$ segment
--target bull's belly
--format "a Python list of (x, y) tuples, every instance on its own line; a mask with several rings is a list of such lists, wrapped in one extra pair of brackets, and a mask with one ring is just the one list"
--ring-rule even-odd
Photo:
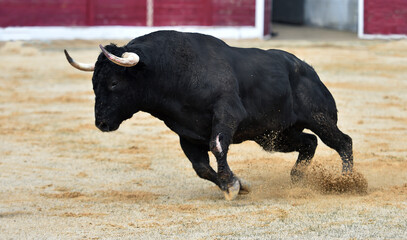
[[(276, 112), (265, 115), (257, 115), (257, 118), (253, 117), (247, 118), (241, 121), (233, 137), (232, 143), (240, 143), (249, 140), (254, 140), (268, 132), (272, 131), (275, 132), (281, 131), (293, 125), (296, 120), (296, 115), (290, 111), (281, 112), (276, 113)], [(188, 118), (182, 119), (182, 121), (167, 120), (163, 122), (173, 131), (181, 137), (197, 144), (208, 145), (212, 134), (212, 117), (206, 116), (195, 117), (192, 113)]]
[(293, 112), (288, 112), (284, 114), (276, 114), (271, 117), (262, 118), (254, 120), (245, 120), (240, 123), (238, 128), (234, 135), (233, 139), (233, 143), (240, 143), (244, 141), (250, 140), (254, 140), (268, 132), (280, 132), (286, 129), (295, 124), (297, 117)]
[(254, 140), (268, 131), (277, 131), (282, 128), (280, 127), (274, 127), (259, 125), (254, 125), (252, 126), (248, 125), (250, 126), (239, 127), (237, 131), (235, 133), (233, 137), (233, 143), (240, 143), (244, 141), (250, 140)]

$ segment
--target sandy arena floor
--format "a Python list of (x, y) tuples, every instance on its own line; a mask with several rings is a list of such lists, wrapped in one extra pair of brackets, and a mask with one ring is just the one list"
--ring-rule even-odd
[[(82, 41), (78, 40), (35, 43), (7, 42), (0, 43), (0, 170), (0, 239), (119, 239), (274, 239), (278, 238), (319, 239), (335, 238), (344, 239), (407, 239), (407, 41), (350, 41), (318, 42), (273, 40), (269, 41), (228, 41), (231, 45), (245, 47), (278, 48), (290, 51), (313, 65), (336, 99), (339, 111), (339, 127), (353, 138), (356, 170), (359, 176), (344, 184), (352, 190), (344, 193), (335, 185), (342, 184), (340, 174), (341, 162), (338, 155), (320, 141), (307, 182), (302, 186), (291, 186), (289, 173), (297, 154), (268, 153), (252, 142), (231, 146), (229, 162), (234, 171), (252, 184), (252, 192), (231, 202), (224, 201), (222, 192), (211, 183), (198, 178), (179, 146), (177, 137), (158, 120), (145, 113), (139, 113), (123, 124), (117, 132), (103, 134), (94, 127), (93, 109), (94, 99), (91, 83), (91, 74), (74, 70), (65, 60), (62, 49), (67, 48), (78, 61), (91, 62), (97, 60), (99, 41)], [(114, 41), (121, 44), (125, 41)]]

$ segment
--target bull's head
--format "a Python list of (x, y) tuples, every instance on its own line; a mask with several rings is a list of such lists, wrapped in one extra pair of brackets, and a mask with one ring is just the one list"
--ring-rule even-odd
[[(129, 118), (137, 111), (137, 107), (131, 104), (134, 97), (134, 93), (132, 93), (131, 76), (134, 76), (126, 70), (137, 65), (140, 59), (136, 53), (130, 52), (125, 52), (123, 48), (116, 47), (115, 45), (110, 45), (106, 46), (106, 50), (101, 44), (100, 46), (102, 52), (99, 56), (97, 62), (94, 64), (90, 64), (78, 63), (71, 58), (66, 50), (64, 50), (68, 62), (74, 67), (83, 71), (94, 71), (92, 79), (94, 92), (96, 97), (95, 104), (95, 124), (100, 130), (105, 132), (109, 131), (113, 131), (119, 128), (120, 124), (125, 120)], [(115, 56), (121, 54), (121, 57)]]

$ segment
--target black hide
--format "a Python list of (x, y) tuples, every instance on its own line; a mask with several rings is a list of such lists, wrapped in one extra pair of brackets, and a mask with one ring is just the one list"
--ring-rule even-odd
[[(319, 136), (324, 143), (337, 151), (342, 156), (344, 173), (352, 170), (352, 140), (337, 128), (337, 111), (334, 99), (311, 66), (289, 53), (279, 50), (264, 50), (253, 48), (238, 48), (229, 46), (219, 39), (210, 36), (194, 33), (183, 33), (172, 31), (159, 31), (134, 39), (121, 48), (111, 44), (104, 48), (119, 57), (125, 52), (136, 52), (141, 60), (136, 66), (128, 68), (119, 66), (111, 62), (102, 54), (98, 58), (92, 80), (96, 97), (95, 110), (96, 126), (103, 131), (112, 131), (117, 129), (121, 123), (138, 111), (145, 111), (162, 120), (172, 130), (180, 136), (181, 146), (199, 176), (215, 183), (228, 195), (231, 187), (241, 180), (231, 172), (226, 159), (227, 151), (230, 144), (250, 140), (255, 141), (268, 151), (299, 152), (297, 161), (291, 173), (294, 181), (303, 175), (298, 169), (299, 163), (307, 165), (313, 157), (317, 143), (315, 135), (303, 133), (304, 128), (309, 129)], [(219, 171), (214, 171), (209, 165), (208, 150), (216, 156)], [(245, 187), (240, 181), (240, 192)]]

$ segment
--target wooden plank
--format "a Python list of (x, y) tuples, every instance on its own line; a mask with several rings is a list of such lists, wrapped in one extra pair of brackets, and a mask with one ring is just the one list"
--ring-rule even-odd
[(15, 26), (79, 26), (86, 25), (86, 1), (80, 0), (0, 0), (0, 27)]
[(255, 26), (255, 6), (256, 0), (212, 0), (213, 8), (213, 24), (217, 26)]
[(76, 26), (109, 25), (146, 26), (146, 0), (139, 0), (135, 1), (131, 0), (0, 0), (0, 27), (15, 26)]
[[(147, 26), (147, 0), (0, 0), (0, 27), (15, 26), (82, 26), (105, 25)], [(189, 25), (206, 26), (255, 26), (255, 4), (256, 0), (154, 0), (153, 9), (153, 26), (185, 26)]]
[(95, 14), (94, 9), (95, 11), (95, 0), (86, 0), (86, 25), (91, 26), (95, 25), (94, 24)]
[(192, 25), (208, 26), (212, 25), (217, 26), (254, 26), (255, 22), (255, 0), (154, 0), (154, 26), (161, 26)]
[(407, 0), (388, 0), (384, 1), (380, 0), (364, 0), (364, 33), (367, 34), (407, 34)]
[(94, 5), (94, 25), (112, 25), (135, 26), (146, 26), (147, 16), (147, 4), (146, 0), (136, 0), (138, 1), (130, 0), (96, 0), (96, 3)]
[(209, 0), (154, 0), (154, 26), (177, 26), (182, 25), (186, 26), (191, 25), (209, 25), (211, 22), (210, 16), (207, 11), (210, 11)]

